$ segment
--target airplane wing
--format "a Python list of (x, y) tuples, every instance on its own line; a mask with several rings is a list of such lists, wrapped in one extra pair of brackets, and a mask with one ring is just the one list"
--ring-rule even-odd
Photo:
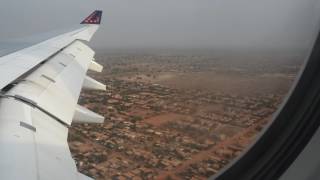
[(1, 146), (0, 151), (0, 179), (13, 180), (85, 180), (90, 178), (78, 172), (76, 166), (75, 162), (72, 158), (67, 141), (68, 129), (72, 122), (101, 123), (104, 121), (104, 117), (92, 112), (85, 108), (77, 105), (77, 102), (82, 88), (102, 90), (106, 88), (103, 84), (87, 76), (86, 73), (88, 69), (101, 72), (103, 67), (94, 61), (94, 51), (87, 46), (83, 41), (89, 41), (98, 28), (101, 21), (102, 11), (95, 11), (81, 23), (81, 28), (52, 38), (13, 53), (0, 57), (0, 142)]

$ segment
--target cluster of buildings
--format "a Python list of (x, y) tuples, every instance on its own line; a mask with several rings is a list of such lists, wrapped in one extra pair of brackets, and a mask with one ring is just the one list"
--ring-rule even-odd
[(94, 91), (84, 92), (80, 100), (82, 105), (105, 116), (105, 123), (100, 125), (74, 124), (69, 133), (69, 142), (71, 150), (80, 171), (97, 179), (204, 179), (214, 174), (236, 156), (240, 154), (243, 149), (255, 136), (271, 116), (280, 102), (281, 98), (275, 95), (269, 95), (258, 97), (252, 97), (232, 96), (227, 94), (203, 92), (195, 90), (182, 91), (155, 84), (122, 81), (115, 78), (105, 79), (101, 78), (108, 87), (106, 92)]

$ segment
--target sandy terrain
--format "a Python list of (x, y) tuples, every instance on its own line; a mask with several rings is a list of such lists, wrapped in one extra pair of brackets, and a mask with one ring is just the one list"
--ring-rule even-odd
[(284, 96), (290, 88), (298, 71), (299, 62), (291, 61), (291, 57), (262, 57), (258, 56), (250, 59), (240, 56), (236, 56), (230, 59), (225, 57), (189, 56), (185, 55), (177, 56), (138, 55), (134, 56), (125, 55), (121, 56), (106, 56), (102, 63), (106, 68), (102, 74), (89, 74), (107, 85), (107, 92), (90, 91), (83, 94), (82, 104), (105, 116), (106, 120), (103, 125), (77, 125), (71, 132), (70, 146), (77, 161), (79, 170), (85, 174), (100, 179), (205, 179), (216, 173), (240, 153), (254, 139), (257, 134), (271, 118)]
[(246, 95), (247, 96), (260, 94), (267, 93), (286, 93), (294, 80), (294, 77), (279, 73), (275, 74), (269, 74), (251, 75), (251, 76), (235, 73), (208, 72), (190, 73), (175, 73), (170, 72), (166, 73), (162, 73), (155, 76), (155, 78), (144, 76), (146, 75), (125, 76), (118, 78), (120, 79), (130, 81), (138, 81), (147, 83), (151, 83), (160, 84), (171, 88), (180, 89), (194, 89), (215, 92), (222, 92), (230, 94)]
[(160, 126), (171, 121), (173, 121), (182, 120), (187, 118), (191, 118), (190, 116), (186, 116), (173, 113), (169, 113), (167, 114), (163, 114), (158, 116), (154, 116), (150, 118), (144, 120), (144, 122), (148, 123), (154, 126)]

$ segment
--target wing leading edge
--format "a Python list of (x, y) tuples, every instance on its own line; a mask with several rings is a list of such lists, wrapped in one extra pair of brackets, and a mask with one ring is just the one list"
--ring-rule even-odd
[(76, 104), (77, 103), (82, 87), (100, 90), (104, 90), (106, 86), (85, 75), (88, 69), (101, 72), (102, 68), (94, 59), (94, 51), (82, 42), (81, 40), (89, 41), (98, 28), (101, 20), (102, 11), (96, 11), (85, 19), (99, 19), (99, 23), (81, 23), (85, 26), (79, 29), (53, 38), (33, 46), (0, 58), (0, 86), (1, 90), (0, 99), (0, 144), (3, 146), (0, 149), (0, 155), (1, 159), (0, 164), (1, 169), (0, 178), (9, 180), (18, 179), (34, 180), (35, 179), (48, 180), (63, 179), (74, 180), (91, 179), (77, 172), (75, 163), (71, 155), (67, 141), (68, 129), (72, 122), (100, 123), (104, 121), (104, 117)]

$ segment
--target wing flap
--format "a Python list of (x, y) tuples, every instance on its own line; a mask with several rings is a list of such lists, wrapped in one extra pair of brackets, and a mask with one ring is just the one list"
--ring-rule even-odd
[[(38, 179), (37, 175), (38, 170), (37, 168), (38, 166), (36, 154), (36, 149), (34, 141), (34, 132), (19, 125), (22, 120), (28, 123), (32, 123), (31, 114), (31, 107), (20, 103), (22, 102), (15, 101), (11, 99), (1, 99), (0, 104), (0, 142), (1, 146), (0, 151), (1, 157), (0, 166), (1, 168), (0, 179), (5, 179), (9, 180), (18, 179)], [(16, 171), (19, 170), (19, 173)], [(28, 164), (26, 167), (26, 163)]]
[(46, 111), (55, 116), (60, 120), (69, 125), (71, 125), (73, 115), (83, 83), (88, 68), (95, 53), (90, 48), (79, 41), (76, 41), (62, 51), (42, 66), (27, 77), (10, 91), (9, 94), (13, 96), (18, 95), (28, 99), (34, 102)]
[(35, 108), (32, 111), (33, 126), (38, 130), (34, 134), (37, 153), (38, 167), (38, 173), (41, 180), (64, 179), (68, 179), (73, 180), (77, 179), (77, 171), (75, 163), (70, 153), (67, 141), (68, 129), (55, 120), (51, 117), (42, 112)]
[[(9, 97), (1, 100), (0, 103), (0, 142), (1, 146), (0, 151), (1, 157), (0, 166), (3, 170), (0, 174), (0, 179), (37, 179), (42, 180), (63, 179), (76, 180), (78, 172), (74, 161), (69, 150), (67, 141), (68, 129), (51, 117), (42, 112), (36, 108), (34, 108), (22, 102)], [(22, 125), (21, 122), (25, 123), (37, 130), (35, 131)]]
[(78, 176), (79, 180), (93, 180), (93, 179), (83, 174), (79, 173), (78, 172)]

